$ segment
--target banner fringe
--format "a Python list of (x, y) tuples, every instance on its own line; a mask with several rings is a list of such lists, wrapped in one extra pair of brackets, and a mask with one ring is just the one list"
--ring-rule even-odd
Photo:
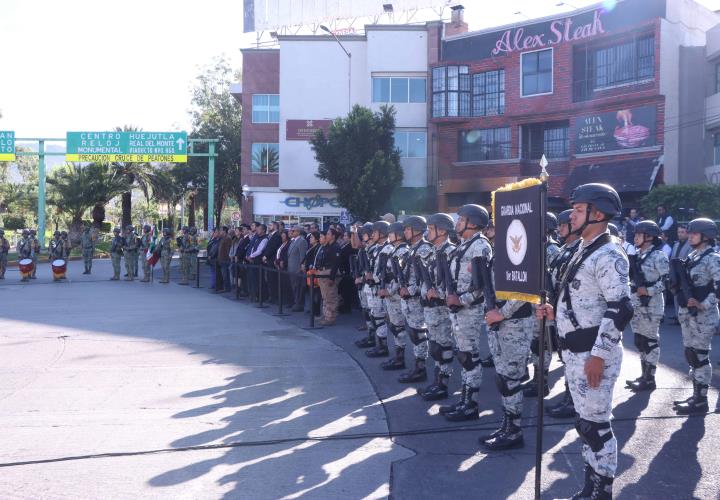
[(501, 300), (515, 300), (527, 302), (534, 304), (541, 304), (541, 297), (538, 295), (521, 293), (519, 292), (512, 292), (496, 291), (496, 299)]

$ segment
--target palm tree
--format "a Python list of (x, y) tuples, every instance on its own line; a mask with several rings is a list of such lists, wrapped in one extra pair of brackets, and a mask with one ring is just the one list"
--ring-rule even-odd
[[(154, 177), (155, 173), (150, 163), (143, 162), (137, 163), (113, 162), (113, 167), (126, 177), (128, 185), (128, 190), (122, 193), (121, 201), (122, 211), (122, 223), (123, 227), (132, 224), (131, 218), (132, 204), (132, 191), (133, 187), (139, 188), (143, 193), (146, 199), (149, 200), (150, 191), (154, 182)], [(126, 126), (114, 128), (116, 132), (140, 132), (142, 129), (138, 127), (125, 125)]]
[(70, 237), (73, 242), (79, 240), (83, 216), (87, 209), (92, 208), (92, 215), (95, 227), (99, 228), (105, 217), (105, 206), (110, 200), (128, 189), (128, 184), (125, 176), (107, 163), (92, 163), (85, 165), (70, 163), (54, 170), (47, 180), (50, 190), (48, 203), (56, 206), (59, 212), (69, 216), (71, 221), (69, 229)]
[(171, 164), (165, 164), (158, 167), (154, 172), (153, 189), (152, 193), (154, 198), (158, 201), (166, 203), (168, 207), (168, 221), (171, 227), (174, 227), (175, 211), (175, 207), (185, 194), (187, 190), (187, 186), (178, 180), (178, 169), (183, 167)]

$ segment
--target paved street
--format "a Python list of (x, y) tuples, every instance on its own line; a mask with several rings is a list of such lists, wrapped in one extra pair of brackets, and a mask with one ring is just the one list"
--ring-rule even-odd
[[(480, 399), (483, 410), (480, 420), (467, 425), (450, 424), (436, 415), (437, 407), (424, 402), (354, 347), (360, 315), (343, 316), (335, 327), (305, 332), (308, 316), (300, 313), (278, 319), (273, 306), (263, 311), (229, 296), (215, 297), (205, 288), (107, 281), (109, 262), (99, 261), (94, 276), (79, 276), (78, 263), (71, 263), (71, 283), (51, 284), (47, 266), (33, 284), (20, 285), (14, 270), (0, 286), (0, 427), (0, 498), (324, 498), (533, 498), (535, 418), (526, 418), (524, 450), (489, 455), (478, 451), (477, 436), (499, 424), (500, 409), (493, 369), (486, 370)], [(659, 389), (653, 393), (633, 396), (619, 384), (615, 394), (615, 429), (620, 443), (620, 474), (615, 487), (616, 498), (718, 498), (720, 494), (717, 389), (710, 391), (712, 413), (703, 417), (676, 417), (669, 402), (690, 393), (678, 327), (663, 327)], [(580, 446), (571, 420), (546, 419), (543, 471), (544, 498), (571, 495), (582, 480)], [(629, 333), (622, 380), (638, 376), (639, 364)], [(553, 397), (561, 393), (558, 364), (552, 365)], [(526, 401), (526, 415), (533, 417), (535, 400)]]

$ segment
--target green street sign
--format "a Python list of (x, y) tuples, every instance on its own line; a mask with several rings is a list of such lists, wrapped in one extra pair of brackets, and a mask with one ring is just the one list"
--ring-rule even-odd
[(137, 132), (67, 132), (67, 139), (66, 160), (78, 162), (164, 162), (187, 163), (187, 132), (149, 132), (139, 131)]
[(13, 131), (0, 131), (0, 161), (15, 161), (16, 157), (15, 152), (15, 135)]

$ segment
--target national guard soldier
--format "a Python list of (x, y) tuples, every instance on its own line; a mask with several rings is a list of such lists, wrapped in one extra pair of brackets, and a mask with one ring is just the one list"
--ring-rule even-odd
[[(562, 212), (558, 215), (558, 232), (563, 245), (560, 249), (559, 253), (550, 264), (549, 268), (552, 285), (552, 293), (549, 297), (552, 299), (557, 296), (559, 283), (561, 282), (563, 273), (579, 245), (581, 241), (578, 232), (571, 230), (571, 222), (570, 218), (572, 211), (569, 209)], [(546, 412), (551, 416), (557, 418), (568, 418), (576, 416), (572, 398), (567, 381), (567, 377), (565, 377), (565, 388), (563, 396), (560, 402), (554, 405), (546, 405)], [(560, 361), (564, 363), (562, 356), (562, 352), (559, 348), (559, 342), (555, 322), (547, 322), (556, 348), (558, 350)]]
[[(395, 356), (381, 364), (381, 368), (385, 370), (397, 370), (405, 368), (405, 350), (407, 343), (407, 336), (405, 330), (405, 318), (403, 313), (399, 291), (401, 287), (401, 263), (408, 251), (408, 246), (405, 240), (402, 223), (394, 222), (388, 228), (388, 243), (381, 249), (378, 266), (380, 270), (377, 277), (380, 283), (378, 295), (383, 300), (387, 314), (387, 329), (393, 337), (395, 348)], [(381, 356), (383, 351), (387, 354), (387, 346), (380, 343), (374, 348)], [(372, 357), (368, 352), (368, 356)]]
[[(384, 304), (382, 298), (378, 296), (379, 282), (379, 269), (380, 253), (387, 240), (389, 227), (389, 223), (382, 221), (373, 222), (371, 237), (367, 251), (369, 265), (365, 272), (365, 284), (364, 289), (370, 311), (370, 324), (368, 330), (369, 339), (371, 336), (373, 340), (373, 347), (379, 347), (381, 353), (384, 349), (384, 357), (389, 354), (386, 343), (387, 335), (387, 328), (385, 320), (386, 313)], [(365, 354), (374, 357), (375, 349), (368, 349)]]
[(188, 244), (187, 242), (186, 252), (188, 256), (186, 264), (189, 267), (186, 273), (192, 281), (196, 279), (197, 265), (197, 261), (199, 249), (199, 244), (197, 234), (197, 229), (194, 225), (189, 228)]
[(83, 274), (91, 274), (95, 245), (97, 237), (92, 228), (90, 223), (85, 223), (84, 230), (81, 236), (81, 247), (84, 264), (84, 270)]
[[(688, 227), (688, 240), (693, 249), (678, 271), (685, 273), (685, 280), (675, 280), (685, 282), (686, 287), (680, 283), (674, 284), (678, 290), (679, 318), (681, 325), (685, 357), (689, 364), (694, 389), (692, 396), (684, 400), (674, 402), (676, 412), (680, 414), (704, 413), (708, 411), (707, 393), (712, 374), (712, 367), (709, 357), (712, 339), (719, 316), (717, 303), (720, 292), (720, 256), (713, 249), (718, 232), (716, 224), (711, 219), (699, 218), (691, 221)], [(680, 263), (673, 262), (673, 266)]]
[(113, 270), (113, 277), (110, 279), (116, 281), (120, 279), (120, 270), (121, 260), (123, 253), (123, 248), (125, 240), (122, 236), (120, 227), (115, 227), (113, 230), (114, 236), (111, 241), (110, 250), (111, 259)]
[(128, 225), (126, 228), (126, 232), (123, 245), (123, 254), (124, 252), (126, 271), (127, 274), (126, 281), (133, 281), (135, 274), (135, 267), (137, 264), (138, 244), (133, 225)]
[(358, 275), (355, 282), (358, 289), (358, 293), (365, 320), (365, 328), (368, 332), (368, 337), (355, 341), (355, 345), (360, 348), (367, 348), (376, 346), (376, 340), (372, 323), (372, 317), (370, 311), (370, 305), (366, 291), (365, 273), (369, 264), (369, 251), (372, 246), (372, 223), (369, 222), (362, 225), (358, 230), (358, 237), (360, 246), (358, 250)]
[(181, 278), (178, 284), (181, 285), (188, 285), (189, 273), (188, 274), (189, 268), (189, 230), (188, 226), (183, 226), (181, 235), (177, 239), (177, 246), (180, 258), (179, 263), (181, 274)]
[(564, 272), (555, 305), (545, 304), (537, 307), (537, 317), (556, 321), (569, 386), (577, 414), (575, 427), (583, 442), (583, 455), (585, 463), (585, 484), (574, 498), (611, 499), (613, 482), (617, 467), (617, 442), (610, 423), (614, 385), (620, 372), (623, 351), (621, 337), (633, 314), (628, 275), (629, 265), (625, 252), (608, 232), (607, 225), (610, 219), (621, 212), (620, 198), (613, 188), (604, 184), (592, 183), (578, 186), (572, 194), (572, 228), (580, 233), (582, 242)]
[[(394, 243), (396, 239), (395, 233), (391, 233), (391, 226), (388, 222), (387, 227), (384, 223), (380, 232), (380, 238), (377, 243), (378, 248), (378, 252), (373, 271), (373, 278), (375, 283), (377, 283), (376, 292), (377, 299), (382, 302), (385, 313), (386, 328), (379, 330), (376, 334), (376, 345), (365, 353), (369, 358), (382, 357), (387, 357), (389, 353), (387, 342), (387, 336), (388, 330), (392, 329), (393, 322), (390, 318), (391, 312), (387, 309), (397, 304), (388, 300), (387, 282), (391, 279), (388, 274), (389, 259), (395, 248)], [(398, 324), (397, 317), (393, 323)], [(404, 328), (404, 321), (400, 323)], [(393, 315), (397, 311), (392, 311)], [(399, 302), (396, 306), (400, 307)], [(387, 235), (387, 239), (383, 238)], [(401, 328), (398, 333), (403, 329)]]
[(430, 216), (427, 221), (428, 240), (433, 246), (432, 250), (422, 263), (427, 279), (423, 279), (421, 296), (424, 302), (423, 313), (428, 332), (428, 339), (429, 353), (435, 363), (435, 375), (433, 384), (419, 390), (419, 394), (425, 401), (436, 401), (448, 398), (448, 385), (452, 370), (454, 344), (452, 336), (452, 328), (446, 303), (447, 284), (439, 276), (443, 276), (455, 247), (449, 239), (450, 234), (454, 232), (454, 221), (450, 215), (443, 213), (437, 213)]
[(472, 285), (471, 263), (473, 258), (480, 257), (490, 260), (492, 256), (492, 249), (488, 240), (480, 231), (488, 225), (489, 217), (487, 210), (479, 205), (469, 204), (461, 207), (457, 213), (459, 218), (454, 228), (461, 242), (453, 253), (450, 268), (453, 293), (449, 293), (446, 300), (449, 310), (455, 340), (458, 352), (457, 357), (462, 369), (462, 393), (460, 401), (455, 404), (441, 407), (440, 411), (448, 420), (455, 421), (475, 419), (479, 417), (478, 406), (473, 397), (479, 390), (482, 380), (482, 367), (480, 360), (479, 344), (483, 321), (482, 290), (475, 290)]
[(403, 271), (406, 278), (406, 286), (400, 288), (401, 303), (406, 325), (406, 330), (413, 345), (413, 352), (415, 360), (414, 367), (409, 371), (401, 375), (397, 380), (401, 383), (413, 383), (427, 380), (426, 362), (428, 354), (427, 331), (421, 297), (422, 277), (419, 272), (417, 259), (426, 260), (432, 251), (432, 245), (423, 236), (428, 227), (425, 218), (420, 216), (411, 216), (403, 219), (404, 235), (410, 246), (409, 250), (403, 263)]
[(644, 220), (635, 225), (634, 243), (638, 253), (630, 256), (631, 297), (634, 309), (634, 315), (631, 321), (635, 345), (640, 352), (641, 364), (641, 375), (636, 380), (626, 380), (627, 387), (636, 392), (656, 389), (655, 374), (660, 354), (659, 337), (660, 323), (664, 316), (665, 300), (664, 296), (665, 282), (669, 272), (669, 258), (662, 250), (661, 229), (654, 221)]
[(143, 233), (140, 239), (139, 246), (140, 255), (143, 265), (143, 278), (139, 281), (144, 282), (150, 282), (151, 268), (148, 257), (148, 253), (152, 243), (152, 237), (151, 226), (146, 223), (143, 227)]
[(71, 249), (71, 245), (68, 238), (69, 235), (68, 235), (67, 231), (61, 231), (61, 239), (63, 242), (64, 257), (62, 258), (67, 261), (66, 262), (69, 260)]
[[(30, 234), (29, 230), (25, 229), (22, 232), (22, 236), (16, 245), (17, 257), (18, 261), (25, 259), (32, 259), (34, 254), (32, 242), (30, 238)], [(31, 276), (23, 274), (21, 281), (25, 282), (29, 280)]]
[(160, 261), (163, 274), (162, 280), (159, 282), (165, 284), (169, 283), (170, 273), (170, 267), (174, 250), (171, 231), (169, 227), (165, 227), (163, 230), (163, 236), (158, 243), (160, 255)]
[[(531, 344), (531, 358), (533, 366), (533, 379), (523, 387), (524, 397), (537, 397), (538, 393), (539, 369), (539, 344), (541, 321), (536, 321), (534, 326), (533, 337)], [(550, 264), (559, 253), (560, 246), (556, 240), (558, 228), (558, 219), (553, 213), (547, 212), (545, 217), (546, 233), (545, 249), (546, 253), (546, 264), (549, 269)], [(545, 373), (543, 393), (543, 398), (549, 394), (548, 375), (553, 352), (549, 349), (545, 349), (544, 354), (544, 361)], [(545, 286), (551, 287), (550, 279)], [(555, 325), (546, 325), (549, 327)]]
[(38, 238), (36, 236), (38, 232), (34, 229), (30, 229), (29, 234), (30, 242), (32, 249), (32, 254), (30, 258), (33, 260), (33, 268), (31, 276), (31, 279), (36, 279), (37, 268), (38, 266), (38, 262), (41, 251), (40, 243)]
[(7, 267), (8, 257), (10, 246), (8, 240), (4, 237), (5, 233), (3, 229), (0, 229), (0, 279), (5, 279), (5, 275)]
[[(53, 239), (49, 241), (48, 248), (48, 260), (51, 262), (57, 259), (66, 259), (65, 242), (62, 238), (61, 231), (54, 231)], [(56, 276), (53, 272), (53, 282), (61, 281), (62, 277)]]

